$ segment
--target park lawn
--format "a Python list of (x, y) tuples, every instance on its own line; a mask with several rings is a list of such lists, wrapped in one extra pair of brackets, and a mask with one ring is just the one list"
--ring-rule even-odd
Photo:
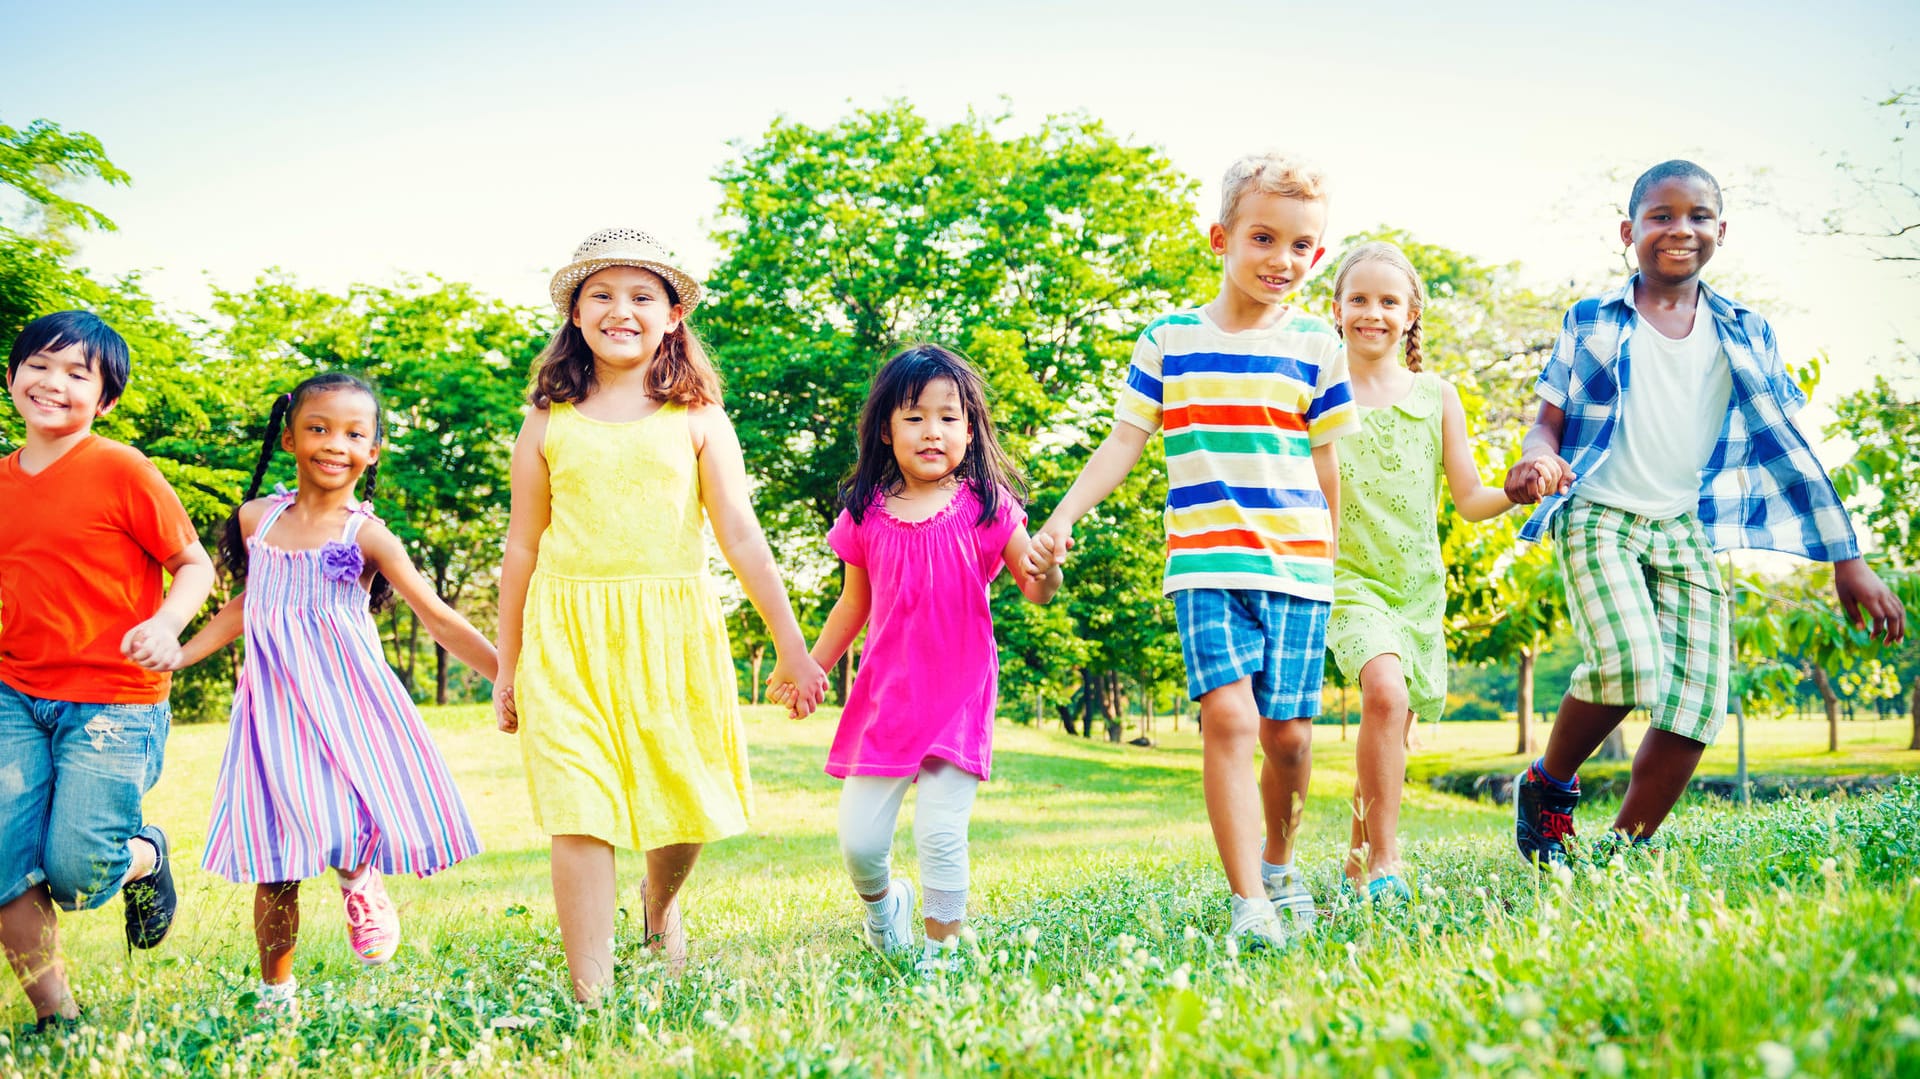
[[(389, 967), (361, 972), (348, 954), (336, 892), (326, 880), (306, 888), (298, 970), (306, 1005), (298, 1023), (264, 1022), (252, 1013), (251, 888), (216, 880), (196, 868), (225, 728), (179, 727), (148, 814), (170, 828), (179, 858), (183, 918), (161, 949), (127, 959), (117, 905), (64, 922), (74, 980), (90, 1025), (64, 1040), (4, 1041), (0, 1074), (921, 1074), (1122, 1075), (1394, 1072), (1398, 1074), (1892, 1074), (1920, 1070), (1920, 782), (1869, 797), (1738, 810), (1705, 802), (1685, 807), (1660, 854), (1541, 877), (1514, 857), (1509, 811), (1410, 785), (1403, 835), (1421, 893), (1410, 907), (1375, 912), (1335, 898), (1353, 745), (1320, 726), (1302, 864), (1333, 915), (1284, 956), (1239, 956), (1221, 944), (1227, 898), (1200, 810), (1198, 745), (1190, 730), (1163, 732), (1162, 747), (1144, 750), (1007, 725), (998, 729), (995, 780), (983, 789), (973, 830), (974, 930), (959, 972), (929, 981), (863, 951), (833, 837), (837, 783), (820, 772), (832, 713), (795, 724), (767, 709), (748, 710), (758, 802), (752, 832), (709, 849), (685, 894), (695, 962), (677, 983), (641, 955), (633, 918), (620, 928), (621, 973), (607, 1006), (583, 1015), (568, 1005), (542, 837), (533, 825), (515, 743), (474, 706), (428, 713), (489, 850), (434, 880), (393, 880), (407, 939)], [(1511, 726), (1456, 724), (1434, 735), (1443, 752), (1502, 749)], [(639, 861), (622, 860), (622, 902), (635, 900)], [(902, 827), (898, 861), (912, 874), (911, 831)], [(3, 1000), (19, 1019), (25, 1006), (10, 982)]]
[[(1904, 716), (1894, 720), (1843, 722), (1840, 726), (1840, 749), (1828, 753), (1828, 727), (1824, 718), (1750, 719), (1746, 725), (1748, 771), (1754, 775), (1810, 776), (1920, 773), (1920, 751), (1907, 749), (1912, 733), (1911, 720)], [(1451, 772), (1517, 773), (1532, 757), (1514, 752), (1519, 731), (1514, 723), (1445, 723), (1422, 726), (1421, 749), (1409, 757), (1409, 777), (1414, 783)], [(1737, 768), (1738, 737), (1731, 719), (1702, 759), (1698, 776), (1734, 776)], [(1591, 761), (1581, 772), (1588, 779), (1626, 773), (1631, 761)], [(1648, 727), (1641, 712), (1623, 724), (1629, 759)], [(1552, 725), (1540, 724), (1534, 731), (1536, 745), (1544, 748)]]

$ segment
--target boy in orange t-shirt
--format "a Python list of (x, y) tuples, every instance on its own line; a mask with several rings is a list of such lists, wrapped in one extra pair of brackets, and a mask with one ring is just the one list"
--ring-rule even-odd
[(91, 909), (125, 890), (127, 942), (142, 949), (157, 945), (171, 925), (176, 901), (165, 833), (142, 820), (141, 798), (159, 777), (170, 720), (167, 673), (179, 657), (179, 634), (210, 593), (214, 568), (179, 500), (153, 465), (135, 449), (91, 434), (93, 420), (111, 410), (127, 384), (130, 362), (125, 339), (93, 314), (70, 310), (36, 319), (13, 342), (7, 366), (7, 389), (27, 428), (23, 447), (0, 460), (0, 766), (0, 944), (36, 1011), (36, 1030), (74, 1023), (78, 1016), (59, 953), (55, 909)]

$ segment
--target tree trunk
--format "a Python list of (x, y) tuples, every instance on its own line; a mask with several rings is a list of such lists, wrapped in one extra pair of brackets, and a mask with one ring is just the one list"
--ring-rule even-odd
[(435, 644), (436, 680), (435, 699), (437, 705), (443, 706), (447, 704), (448, 696), (449, 671), (448, 654), (446, 648), (437, 642)]
[(1812, 679), (1824, 703), (1828, 722), (1829, 739), (1828, 752), (1839, 752), (1839, 700), (1824, 669), (1817, 665), (1811, 665)]
[(1913, 727), (1909, 750), (1920, 750), (1920, 679), (1915, 679), (1912, 694), (1911, 714)]
[(419, 617), (409, 609), (409, 627), (407, 653), (407, 671), (406, 684), (410, 697), (417, 694), (416, 681), (420, 623)]
[(765, 655), (766, 647), (765, 642), (757, 642), (749, 649), (749, 658), (752, 681), (750, 692), (751, 704), (758, 705), (762, 703), (763, 684), (760, 674)]
[(1066, 704), (1056, 704), (1055, 706), (1064, 732), (1070, 736), (1076, 734), (1076, 719), (1071, 707)]
[(1624, 741), (1624, 725), (1617, 725), (1608, 735), (1595, 755), (1595, 759), (1605, 761), (1627, 761), (1628, 756)]
[(833, 677), (837, 703), (844, 707), (847, 701), (852, 678), (852, 650), (850, 647), (835, 666)]
[(1520, 660), (1517, 689), (1518, 746), (1515, 753), (1524, 755), (1533, 753), (1534, 685), (1534, 669), (1536, 657), (1533, 649), (1523, 649), (1520, 654)]

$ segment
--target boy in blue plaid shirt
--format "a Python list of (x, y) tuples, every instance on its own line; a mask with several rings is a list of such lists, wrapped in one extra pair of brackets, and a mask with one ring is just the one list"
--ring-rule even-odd
[(1649, 709), (1653, 723), (1638, 751), (1613, 832), (1644, 843), (1666, 818), (1726, 718), (1731, 610), (1712, 553), (1738, 547), (1783, 551), (1834, 564), (1835, 590), (1851, 622), (1892, 643), (1904, 639), (1905, 613), (1899, 601), (1862, 560), (1849, 518), (1822, 466), (1789, 418), (1806, 400), (1778, 355), (1771, 328), (1758, 314), (1704, 286), (1698, 276), (1726, 235), (1719, 184), (1696, 163), (1674, 160), (1653, 167), (1636, 180), (1620, 237), (1635, 253), (1640, 271), (1622, 287), (1573, 306), (1537, 388), (1543, 403), (1505, 486), (1515, 503), (1540, 503), (1521, 533), (1529, 542), (1550, 537), (1562, 569), (1571, 621), (1584, 650), (1541, 757), (1520, 776), (1515, 789), (1517, 843), (1523, 856), (1540, 864), (1562, 862), (1579, 794), (1577, 770), (1635, 706)]

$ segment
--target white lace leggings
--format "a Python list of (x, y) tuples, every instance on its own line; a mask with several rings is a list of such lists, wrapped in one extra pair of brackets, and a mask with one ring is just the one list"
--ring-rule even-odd
[(919, 790), (913, 823), (924, 894), (923, 916), (939, 922), (964, 920), (969, 879), (968, 827), (979, 779), (948, 762), (929, 758), (916, 776), (852, 776), (845, 778), (839, 812), (839, 834), (845, 864), (856, 890), (864, 896), (885, 892), (891, 875), (891, 850), (896, 821), (907, 789), (917, 781)]

